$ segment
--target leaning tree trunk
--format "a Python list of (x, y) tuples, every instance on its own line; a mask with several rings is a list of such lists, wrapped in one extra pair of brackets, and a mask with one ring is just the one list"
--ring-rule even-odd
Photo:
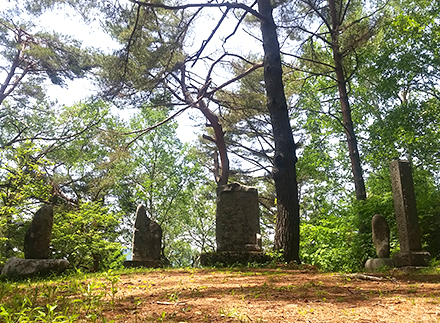
[(349, 154), (352, 170), (355, 185), (356, 199), (359, 200), (366, 200), (366, 192), (358, 148), (357, 141), (355, 134), (348, 97), (346, 85), (347, 81), (344, 72), (342, 62), (342, 54), (339, 45), (339, 29), (340, 25), (335, 0), (328, 0), (332, 24), (331, 34), (332, 40), (332, 50), (338, 89), (340, 98), (341, 110), (343, 117), (343, 123), (344, 129), (347, 139)]
[(228, 184), (229, 173), (230, 169), (223, 129), (218, 118), (207, 106), (203, 100), (203, 96), (199, 95), (196, 101), (193, 98), (185, 83), (185, 65), (180, 66), (181, 73), (181, 77), (179, 81), (184, 94), (186, 103), (191, 106), (200, 110), (209, 122), (208, 126), (213, 128), (214, 132), (214, 138), (206, 135), (202, 137), (215, 143), (219, 151), (220, 159), (220, 166), (218, 163), (218, 158), (215, 158), (215, 166), (214, 173), (217, 186), (222, 186)]
[(267, 100), (267, 105), (270, 115), (275, 145), (275, 151), (273, 173), (277, 198), (277, 217), (274, 246), (278, 250), (283, 250), (284, 257), (286, 261), (294, 261), (299, 262), (299, 212), (298, 189), (296, 174), (296, 146), (293, 137), (289, 118), (287, 105), (282, 77), (282, 70), (279, 43), (277, 39), (276, 26), (273, 19), (270, 0), (258, 0), (259, 10), (260, 14), (265, 17), (261, 22), (261, 28), (263, 40), (264, 54), (264, 79), (266, 88)]

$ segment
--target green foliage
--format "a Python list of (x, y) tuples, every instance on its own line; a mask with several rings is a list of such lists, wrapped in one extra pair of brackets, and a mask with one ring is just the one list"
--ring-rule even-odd
[(74, 269), (97, 271), (120, 268), (125, 257), (122, 253), (122, 247), (118, 240), (120, 237), (120, 232), (119, 228), (122, 217), (121, 213), (115, 213), (97, 203), (90, 202), (86, 203), (82, 203), (77, 207), (59, 207), (54, 210), (54, 221), (51, 246), (53, 258), (63, 258), (68, 260)]
[[(128, 158), (121, 160), (117, 167), (120, 176), (111, 191), (117, 199), (119, 207), (126, 214), (125, 223), (130, 225), (130, 234), (126, 236), (126, 244), (131, 246), (131, 230), (134, 218), (133, 214), (138, 204), (143, 203), (146, 208), (148, 217), (156, 221), (161, 225), (163, 232), (164, 255), (175, 265), (187, 266), (193, 263), (198, 253), (212, 249), (214, 215), (213, 204), (215, 200), (214, 186), (205, 184), (208, 182), (193, 150), (189, 145), (181, 143), (176, 137), (176, 123), (170, 122), (143, 134), (131, 146)], [(168, 111), (164, 108), (145, 107), (130, 119), (130, 132), (134, 133), (133, 138), (140, 132), (168, 117)]]
[(332, 215), (328, 215), (316, 224), (314, 224), (303, 221), (301, 225), (301, 257), (305, 263), (318, 266), (321, 270), (328, 271), (342, 271), (347, 272), (356, 271), (360, 269), (369, 254), (372, 254), (371, 248), (362, 249), (359, 245), (359, 236), (354, 221), (347, 216), (339, 217)]
[(37, 148), (31, 142), (26, 142), (15, 148), (9, 147), (1, 152), (0, 181), (1, 179), (0, 192), (0, 263), (2, 263), (8, 258), (12, 256), (21, 256), (25, 231), (27, 228), (27, 223), (35, 209), (40, 203), (49, 201), (51, 189), (46, 175), (44, 171), (44, 167), (50, 164), (47, 159), (35, 157), (41, 154), (41, 150)]

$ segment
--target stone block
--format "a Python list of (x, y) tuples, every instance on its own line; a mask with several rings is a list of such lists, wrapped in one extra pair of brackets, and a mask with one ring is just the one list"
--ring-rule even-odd
[(390, 258), (375, 258), (371, 259), (368, 259), (365, 264), (365, 268), (369, 271), (375, 271), (379, 269), (380, 268), (386, 267), (393, 268), (395, 267), (395, 264), (394, 259)]
[(250, 251), (226, 251), (224, 252), (220, 252), (202, 253), (200, 256), (200, 264), (203, 266), (214, 266), (227, 267), (239, 264), (242, 265), (248, 265), (249, 263), (253, 263), (266, 264), (272, 261), (272, 258), (268, 255), (262, 252)]
[(392, 184), (392, 188), (397, 226), (401, 252), (406, 253), (413, 251), (421, 250), (421, 243), (420, 232), (417, 213), (412, 173), (410, 163), (407, 161), (395, 160), (390, 163), (390, 171)]
[(30, 226), (27, 231), (25, 235), (24, 244), (24, 253), (26, 259), (47, 259), (49, 256), (49, 250), (51, 238), (53, 222), (53, 207), (50, 205), (45, 205), (36, 212), (33, 218)]
[(217, 190), (216, 234), (217, 252), (230, 251), (261, 250), (257, 235), (260, 231), (259, 220), (259, 215), (258, 192), (256, 188), (243, 186), (236, 183), (218, 187)]
[(145, 206), (139, 205), (137, 209), (133, 235), (132, 258), (133, 261), (159, 261), (161, 257), (162, 251), (161, 247), (162, 243), (162, 230), (159, 224), (147, 217)]
[(372, 217), (372, 238), (377, 254), (379, 258), (389, 258), (390, 252), (390, 230), (386, 220), (383, 216), (377, 214)]
[(417, 266), (428, 266), (429, 262), (430, 262), (431, 256), (429, 252), (423, 251), (410, 251), (412, 252), (403, 253), (405, 252), (398, 253), (393, 256), (395, 264), (396, 267)]
[(27, 259), (12, 257), (7, 261), (2, 270), (1, 274), (11, 277), (31, 277), (37, 275), (47, 275), (54, 272), (59, 273), (63, 272), (70, 264), (68, 260), (62, 259)]
[(160, 268), (164, 266), (160, 260), (144, 260), (142, 261), (124, 261), (123, 266), (126, 268), (134, 268), (138, 267), (153, 268)]

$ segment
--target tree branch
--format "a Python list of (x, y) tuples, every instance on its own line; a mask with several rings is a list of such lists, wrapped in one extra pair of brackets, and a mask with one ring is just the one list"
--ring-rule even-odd
[(172, 6), (158, 3), (151, 3), (142, 1), (132, 0), (128, 0), (131, 2), (145, 7), (149, 7), (160, 8), (170, 10), (183, 10), (191, 8), (202, 8), (213, 7), (215, 8), (224, 7), (228, 9), (240, 9), (245, 11), (253, 15), (257, 18), (263, 21), (267, 19), (257, 11), (246, 5), (242, 3), (233, 3), (229, 2), (217, 3), (193, 3), (181, 5)]
[(149, 132), (149, 131), (153, 130), (158, 127), (173, 119), (188, 109), (191, 106), (186, 106), (186, 107), (179, 110), (177, 112), (161, 121), (152, 126), (146, 128), (140, 131), (138, 135), (126, 144), (124, 148), (126, 149), (130, 146), (138, 139), (142, 136)]
[(244, 72), (230, 80), (213, 89), (213, 90), (206, 93), (206, 96), (209, 97), (211, 96), (216, 92), (230, 84), (248, 75), (257, 69), (262, 67), (264, 66), (263, 63), (259, 63), (255, 64), (249, 68)]

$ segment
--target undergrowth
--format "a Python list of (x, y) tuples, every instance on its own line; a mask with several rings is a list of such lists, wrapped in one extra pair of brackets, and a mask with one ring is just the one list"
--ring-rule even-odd
[[(117, 285), (120, 276), (138, 272), (139, 270), (128, 269), (119, 271), (109, 271), (104, 273), (90, 274), (75, 273), (69, 276), (51, 277), (11, 281), (3, 279), (0, 283), (0, 322), (10, 323), (27, 322), (110, 322), (103, 313), (112, 309), (115, 305), (119, 291)], [(141, 272), (145, 273), (148, 269), (143, 268)]]

